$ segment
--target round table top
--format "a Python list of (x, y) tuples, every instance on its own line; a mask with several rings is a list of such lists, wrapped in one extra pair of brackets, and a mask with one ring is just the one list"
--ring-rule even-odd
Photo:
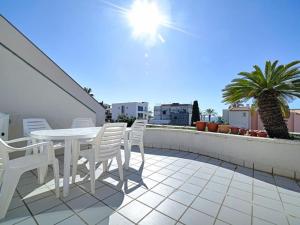
[[(98, 133), (102, 127), (88, 127), (86, 128), (77, 128), (63, 129), (59, 129), (43, 130), (33, 131), (30, 133), (32, 138), (47, 140), (56, 140), (75, 139), (86, 139), (95, 138)], [(126, 132), (131, 131), (131, 128), (126, 128)]]

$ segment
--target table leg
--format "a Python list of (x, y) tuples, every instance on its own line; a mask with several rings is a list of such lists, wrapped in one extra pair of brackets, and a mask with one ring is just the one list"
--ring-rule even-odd
[(131, 146), (129, 146), (129, 134), (127, 133), (126, 132), (124, 140), (124, 144), (125, 160), (125, 164), (124, 162), (125, 169), (128, 169), (129, 168), (129, 164), (131, 153)]
[(72, 141), (66, 139), (65, 141), (64, 158), (64, 172), (63, 189), (63, 195), (64, 197), (68, 196), (69, 192), (69, 185), (70, 171), (71, 157), (71, 153)]
[(80, 148), (80, 144), (78, 140), (74, 140), (72, 143), (72, 175), (71, 173), (72, 177), (72, 183), (75, 183), (77, 170), (77, 166), (79, 155)]
[[(47, 174), (48, 168), (48, 163), (47, 161), (46, 165), (37, 169), (38, 176), (38, 180), (39, 184), (43, 184), (45, 182), (45, 178)], [(33, 149), (33, 154), (38, 154), (39, 152), (38, 153), (38, 149), (37, 147)], [(33, 141), (32, 139), (32, 144), (36, 144), (38, 141), (34, 139)], [(41, 151), (46, 151), (43, 149), (41, 149)], [(49, 151), (52, 149), (46, 149)], [(40, 147), (43, 148), (44, 148), (44, 146)]]

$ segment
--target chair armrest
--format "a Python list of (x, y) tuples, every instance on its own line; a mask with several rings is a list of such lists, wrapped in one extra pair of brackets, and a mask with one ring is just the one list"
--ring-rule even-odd
[(19, 148), (11, 147), (10, 145), (10, 149), (9, 152), (24, 151), (30, 149), (32, 149), (36, 147), (47, 145), (49, 145), (49, 142), (42, 142), (34, 144)]
[(19, 142), (30, 141), (34, 139), (30, 137), (23, 137), (21, 138), (15, 139), (7, 141), (4, 141), (8, 144), (15, 143)]

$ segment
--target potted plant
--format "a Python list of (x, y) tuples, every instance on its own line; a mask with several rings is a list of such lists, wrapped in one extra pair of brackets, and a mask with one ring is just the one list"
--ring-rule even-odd
[(239, 128), (237, 127), (230, 127), (231, 133), (232, 134), (239, 134)]
[(257, 136), (257, 130), (249, 130), (249, 135), (252, 136)]
[(206, 127), (206, 122), (202, 121), (199, 121), (195, 122), (197, 130), (200, 131), (205, 131)]
[(245, 135), (247, 133), (247, 129), (243, 128), (241, 128), (239, 132), (239, 135)]
[(207, 125), (208, 131), (213, 132), (217, 132), (218, 128), (218, 124), (214, 122), (208, 122)]
[(218, 132), (223, 133), (229, 133), (230, 129), (230, 125), (226, 123), (222, 124), (219, 124), (218, 127)]
[(261, 130), (257, 132), (257, 136), (260, 137), (265, 137), (266, 139), (267, 135), (268, 137), (267, 132)]

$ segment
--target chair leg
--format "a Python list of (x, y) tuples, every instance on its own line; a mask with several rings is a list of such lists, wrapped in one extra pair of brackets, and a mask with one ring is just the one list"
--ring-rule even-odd
[(90, 151), (89, 158), (89, 167), (90, 171), (91, 187), (91, 193), (94, 194), (95, 192), (95, 157), (94, 159), (95, 155), (91, 152), (93, 151)]
[(43, 184), (45, 182), (45, 178), (47, 174), (48, 169), (48, 165), (41, 167), (37, 169), (38, 175), (38, 180), (39, 184)]
[(55, 158), (53, 162), (53, 169), (54, 177), (55, 185), (55, 189), (56, 197), (59, 198), (59, 163), (57, 159)]
[(123, 180), (123, 169), (121, 156), (121, 152), (119, 152), (116, 157), (117, 162), (118, 166), (119, 173), (120, 179), (122, 182)]
[(15, 191), (21, 175), (24, 171), (13, 171), (15, 172), (4, 173), (3, 181), (0, 193), (0, 219), (4, 218), (6, 214), (13, 196)]
[[(79, 149), (75, 148), (74, 149), (73, 153), (72, 151), (73, 156), (72, 161), (72, 183), (75, 183), (77, 171), (78, 163), (79, 153)], [(79, 147), (80, 149), (80, 146)]]
[(139, 145), (140, 150), (142, 158), (143, 162), (144, 160), (144, 146), (142, 141)]
[(103, 172), (107, 172), (108, 170), (108, 160), (102, 162), (103, 164)]

